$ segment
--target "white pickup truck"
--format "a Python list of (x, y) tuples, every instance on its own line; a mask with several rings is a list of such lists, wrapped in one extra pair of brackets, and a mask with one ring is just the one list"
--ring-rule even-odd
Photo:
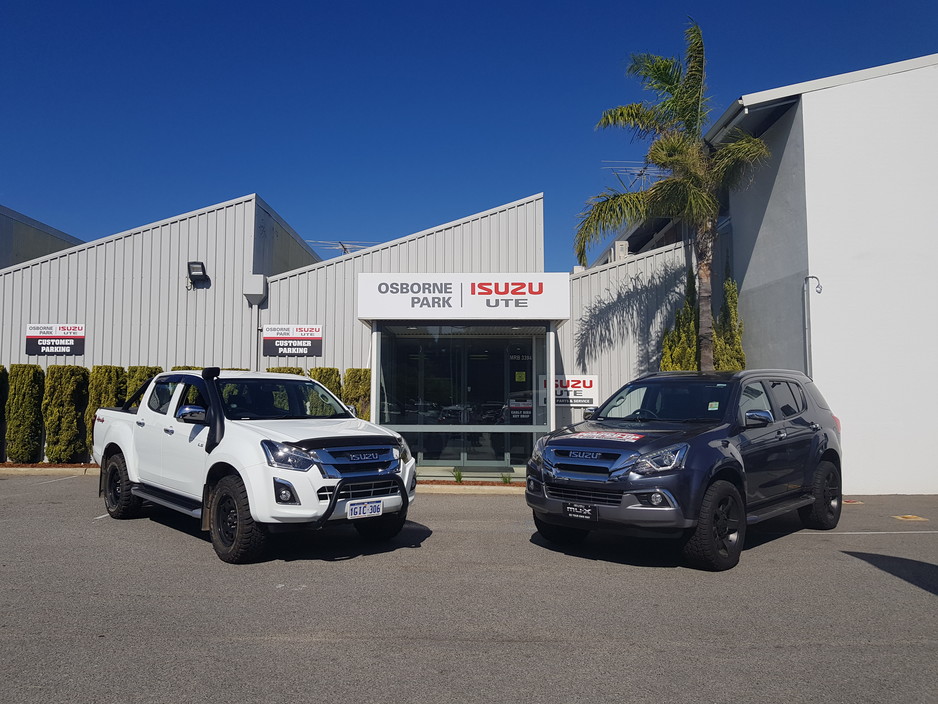
[(201, 371), (161, 373), (139, 389), (122, 407), (96, 410), (93, 437), (93, 457), (101, 468), (99, 491), (111, 516), (120, 519), (139, 515), (144, 500), (199, 518), (221, 560), (233, 563), (251, 562), (261, 557), (269, 533), (290, 529), (318, 529), (328, 522), (350, 521), (365, 539), (386, 541), (401, 531), (416, 490), (416, 464), (404, 439), (398, 434), (355, 417), (355, 413), (317, 381), (295, 375), (252, 372), (222, 372), (216, 366)]

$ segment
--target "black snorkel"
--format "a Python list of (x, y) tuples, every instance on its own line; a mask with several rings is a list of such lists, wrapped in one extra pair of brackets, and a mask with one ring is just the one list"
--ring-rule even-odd
[(216, 381), (220, 374), (220, 367), (207, 367), (202, 370), (201, 375), (206, 384), (208, 406), (206, 416), (206, 421), (209, 428), (205, 445), (205, 452), (210, 453), (219, 444), (224, 435), (224, 414), (222, 408), (222, 401)]

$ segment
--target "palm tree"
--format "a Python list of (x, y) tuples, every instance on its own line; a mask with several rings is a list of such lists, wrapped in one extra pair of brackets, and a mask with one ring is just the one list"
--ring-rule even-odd
[(720, 144), (710, 144), (703, 136), (709, 113), (705, 82), (705, 51), (700, 27), (692, 22), (685, 32), (686, 49), (683, 60), (648, 54), (632, 54), (626, 75), (638, 76), (644, 88), (656, 94), (654, 101), (630, 104), (605, 111), (596, 128), (619, 127), (631, 129), (634, 138), (651, 140), (644, 162), (662, 176), (646, 189), (636, 190), (611, 188), (590, 200), (581, 216), (573, 245), (579, 262), (585, 266), (587, 246), (601, 242), (607, 236), (649, 218), (667, 218), (682, 221), (693, 228), (698, 280), (700, 369), (713, 370), (713, 316), (711, 306), (711, 275), (713, 248), (716, 237), (721, 193), (738, 187), (754, 167), (769, 157), (769, 150), (763, 141), (738, 129), (732, 130)]

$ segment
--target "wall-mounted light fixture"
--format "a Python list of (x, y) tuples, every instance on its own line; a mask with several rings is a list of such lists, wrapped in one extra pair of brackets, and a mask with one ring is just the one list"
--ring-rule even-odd
[(200, 261), (190, 261), (187, 263), (188, 277), (189, 281), (193, 285), (209, 281), (210, 279), (206, 271), (205, 264)]

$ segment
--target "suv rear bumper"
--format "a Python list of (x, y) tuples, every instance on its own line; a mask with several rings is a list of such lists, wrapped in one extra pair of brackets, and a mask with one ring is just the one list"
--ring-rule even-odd
[[(525, 495), (527, 504), (537, 513), (540, 519), (552, 524), (584, 529), (641, 530), (682, 530), (696, 525), (696, 520), (687, 518), (672, 494), (664, 489), (659, 490), (668, 505), (659, 507), (647, 505), (639, 499), (639, 494), (648, 495), (655, 492), (655, 488), (642, 487), (640, 492), (624, 492), (619, 504), (595, 503), (576, 499), (552, 498), (546, 490), (552, 488), (562, 488), (560, 484), (547, 486), (529, 475)], [(580, 504), (592, 507), (592, 519), (570, 518), (565, 507), (570, 504)]]

